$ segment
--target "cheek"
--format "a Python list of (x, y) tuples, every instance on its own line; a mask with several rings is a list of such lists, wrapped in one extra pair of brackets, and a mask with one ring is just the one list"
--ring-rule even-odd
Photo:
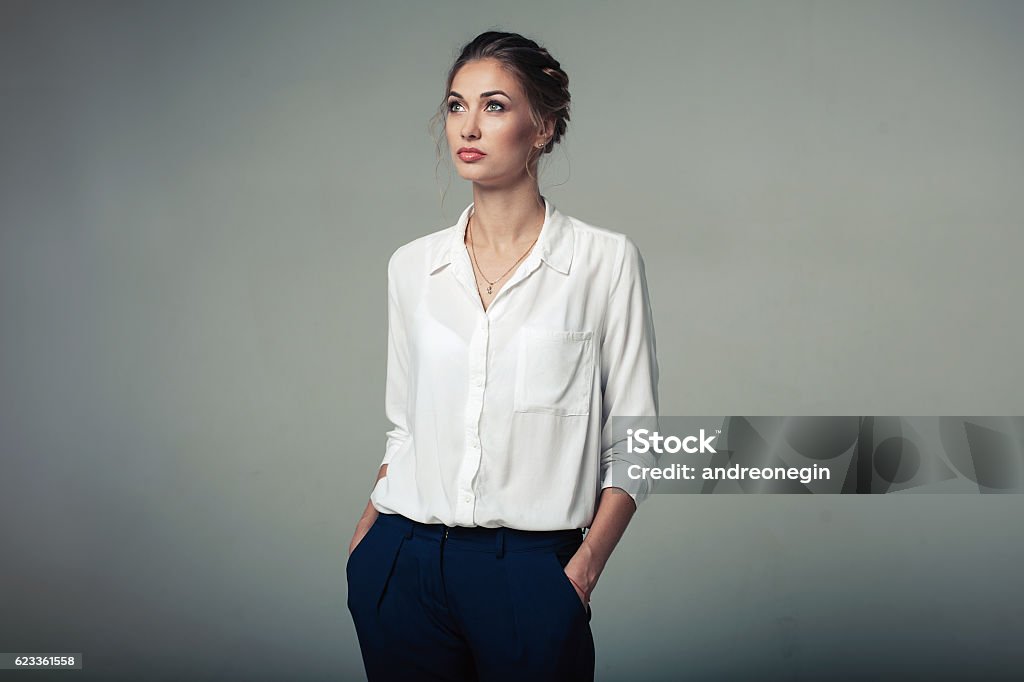
[(491, 136), (493, 140), (500, 140), (501, 147), (508, 153), (522, 155), (527, 153), (527, 149), (530, 143), (530, 130), (513, 123), (499, 123), (491, 132)]

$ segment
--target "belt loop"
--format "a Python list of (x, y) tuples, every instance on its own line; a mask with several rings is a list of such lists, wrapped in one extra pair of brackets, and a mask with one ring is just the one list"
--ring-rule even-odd
[(413, 520), (407, 519), (406, 526), (405, 536), (407, 540), (411, 539), (413, 535), (413, 531), (415, 522)]
[(496, 557), (499, 559), (503, 558), (504, 554), (504, 549), (505, 527), (500, 527), (496, 535)]

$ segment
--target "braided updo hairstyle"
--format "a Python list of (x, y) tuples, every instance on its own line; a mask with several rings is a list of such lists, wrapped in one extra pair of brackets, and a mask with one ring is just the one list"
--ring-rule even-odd
[[(559, 63), (549, 52), (534, 41), (516, 33), (487, 31), (480, 34), (464, 46), (448, 73), (439, 110), (434, 119), (444, 121), (447, 114), (447, 98), (455, 76), (461, 67), (469, 62), (482, 59), (495, 59), (516, 78), (528, 99), (531, 118), (539, 129), (546, 119), (554, 119), (553, 134), (543, 148), (534, 148), (527, 166), (542, 154), (550, 152), (565, 134), (570, 116), (570, 94), (568, 88), (568, 76)], [(441, 146), (439, 138), (438, 149), (440, 153)]]

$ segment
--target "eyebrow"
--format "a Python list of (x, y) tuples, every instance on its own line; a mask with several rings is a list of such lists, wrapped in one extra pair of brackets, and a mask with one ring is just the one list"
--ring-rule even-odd
[[(498, 94), (502, 95), (506, 97), (511, 100), (512, 99), (508, 94), (501, 90), (493, 90), (489, 91), (483, 92), (479, 95), (481, 99), (492, 96)], [(460, 99), (465, 99), (462, 95), (454, 91), (450, 91), (449, 95), (450, 97), (454, 96)]]

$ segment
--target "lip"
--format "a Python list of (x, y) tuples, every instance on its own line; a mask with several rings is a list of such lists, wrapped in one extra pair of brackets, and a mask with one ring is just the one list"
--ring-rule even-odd
[(471, 162), (476, 161), (487, 155), (478, 149), (470, 147), (462, 147), (457, 152), (458, 157), (465, 162)]

